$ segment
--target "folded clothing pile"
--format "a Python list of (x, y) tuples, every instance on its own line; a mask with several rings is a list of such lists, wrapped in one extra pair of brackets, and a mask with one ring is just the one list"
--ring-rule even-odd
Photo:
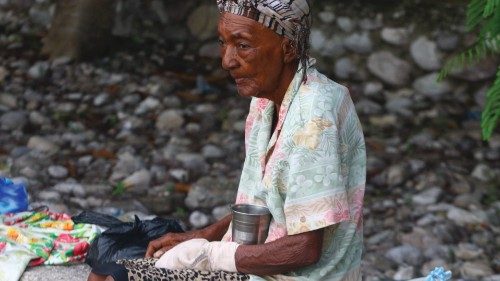
[(69, 215), (61, 213), (54, 213), (47, 211), (42, 211), (38, 212), (29, 212), (9, 213), (4, 215), (0, 215), (0, 281), (9, 280), (18, 280), (27, 266), (46, 265), (60, 265), (83, 262), (90, 244), (100, 233), (100, 229), (98, 226), (89, 224), (75, 224)]

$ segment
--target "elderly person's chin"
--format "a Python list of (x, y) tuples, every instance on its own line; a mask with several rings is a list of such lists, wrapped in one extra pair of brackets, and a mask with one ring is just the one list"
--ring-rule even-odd
[(262, 94), (260, 90), (252, 85), (248, 85), (247, 83), (243, 83), (241, 84), (236, 84), (237, 90), (239, 95), (243, 97), (261, 97)]

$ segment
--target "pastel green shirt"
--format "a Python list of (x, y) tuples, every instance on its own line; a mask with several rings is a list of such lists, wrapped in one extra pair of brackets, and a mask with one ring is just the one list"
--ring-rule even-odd
[[(236, 203), (248, 203), (267, 206), (273, 215), (266, 244), (282, 237), (324, 228), (324, 238), (321, 258), (318, 263), (284, 275), (260, 277), (251, 275), (251, 280), (339, 280), (361, 280), (360, 266), (363, 247), (362, 228), (362, 210), (365, 185), (366, 165), (365, 145), (361, 126), (347, 88), (332, 81), (320, 73), (311, 65), (307, 72), (307, 83), (301, 83), (302, 71), (297, 72), (286, 93), (280, 108), (278, 120), (274, 133), (270, 132), (275, 105), (270, 100), (253, 97), (246, 122), (245, 135), (246, 156), (239, 185)], [(231, 226), (224, 237), (224, 241), (231, 241)]]

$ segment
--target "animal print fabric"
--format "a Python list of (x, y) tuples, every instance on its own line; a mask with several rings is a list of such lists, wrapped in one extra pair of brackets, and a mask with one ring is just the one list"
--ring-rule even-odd
[(154, 267), (157, 259), (133, 259), (131, 260), (120, 260), (116, 263), (123, 265), (127, 272), (129, 281), (172, 281), (176, 280), (183, 281), (210, 281), (214, 280), (231, 281), (244, 281), (249, 279), (249, 276), (244, 274), (219, 271), (201, 271), (188, 269), (186, 270), (172, 270)]

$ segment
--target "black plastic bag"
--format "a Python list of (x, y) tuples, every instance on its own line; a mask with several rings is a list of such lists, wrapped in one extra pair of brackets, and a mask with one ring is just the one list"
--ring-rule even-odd
[(115, 226), (122, 225), (124, 222), (113, 216), (100, 213), (92, 211), (84, 211), (79, 214), (75, 216), (72, 217), (73, 222), (77, 224), (78, 223), (94, 224), (97, 225), (104, 227), (110, 228)]
[(85, 262), (92, 267), (96, 265), (112, 262), (122, 259), (126, 259), (141, 258), (145, 255), (149, 242), (160, 237), (165, 234), (171, 232), (184, 232), (181, 226), (176, 220), (170, 219), (165, 219), (157, 217), (152, 220), (141, 221), (136, 215), (135, 222), (122, 222), (114, 217), (94, 212), (84, 212), (72, 218), (75, 223), (82, 223), (95, 224), (109, 228), (93, 241), (89, 249)]

